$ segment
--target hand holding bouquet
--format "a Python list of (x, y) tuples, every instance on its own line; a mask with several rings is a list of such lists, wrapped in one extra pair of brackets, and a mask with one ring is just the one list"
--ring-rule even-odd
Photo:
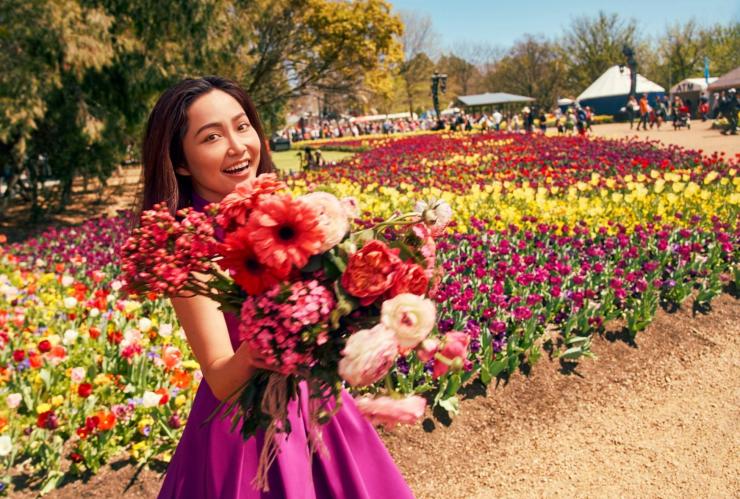
[[(340, 409), (343, 382), (355, 387), (368, 386), (386, 377), (398, 356), (418, 349), (421, 356), (425, 339), (429, 341), (436, 324), (436, 306), (429, 298), (441, 276), (435, 261), (435, 238), (449, 221), (449, 207), (443, 203), (419, 204), (414, 212), (396, 215), (370, 228), (351, 232), (356, 207), (353, 200), (340, 200), (327, 192), (315, 192), (295, 198), (274, 175), (262, 175), (238, 187), (231, 195), (199, 212), (186, 208), (173, 217), (162, 204), (142, 215), (141, 223), (124, 246), (124, 272), (129, 292), (182, 296), (203, 295), (217, 301), (223, 310), (240, 314), (239, 336), (270, 370), (260, 370), (226, 402), (225, 418), (230, 416), (245, 440), (261, 429), (267, 432), (255, 483), (265, 489), (267, 470), (277, 453), (276, 434), (291, 432), (287, 411), (288, 401), (298, 395), (298, 382), (306, 381), (308, 389), (311, 451), (322, 448), (319, 427)], [(424, 414), (425, 400), (420, 397), (401, 398), (391, 390), (385, 397), (359, 399), (358, 408), (375, 423), (416, 422)]]

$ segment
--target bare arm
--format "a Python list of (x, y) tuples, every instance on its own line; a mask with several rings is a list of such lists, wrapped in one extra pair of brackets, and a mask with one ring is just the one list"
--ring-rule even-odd
[(171, 300), (180, 323), (184, 330), (190, 346), (201, 367), (205, 379), (216, 398), (223, 401), (229, 397), (238, 387), (242, 385), (263, 365), (259, 358), (243, 343), (234, 351), (231, 344), (225, 319), (216, 302), (204, 296), (195, 296), (186, 298), (172, 298)]

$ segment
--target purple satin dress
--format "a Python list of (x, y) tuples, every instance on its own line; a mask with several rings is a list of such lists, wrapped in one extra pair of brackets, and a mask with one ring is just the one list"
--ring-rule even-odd
[[(167, 470), (159, 495), (159, 499), (263, 499), (267, 498), (308, 499), (346, 499), (413, 498), (412, 493), (387, 450), (370, 423), (359, 413), (351, 396), (344, 390), (342, 409), (322, 428), (323, 439), (328, 451), (327, 455), (308, 453), (307, 414), (308, 397), (304, 383), (300, 383), (300, 399), (291, 401), (288, 408), (292, 431), (287, 438), (281, 437), (280, 453), (268, 472), (269, 492), (262, 492), (254, 489), (251, 483), (256, 473), (264, 436), (262, 432), (246, 441), (242, 440), (237, 430), (231, 433), (229, 418), (223, 419), (217, 416), (204, 426), (203, 422), (220, 404), (204, 379), (198, 389), (183, 434)], [(236, 349), (238, 345), (238, 319), (234, 314), (225, 314), (232, 346)], [(206, 202), (194, 196), (194, 207), (201, 210)]]

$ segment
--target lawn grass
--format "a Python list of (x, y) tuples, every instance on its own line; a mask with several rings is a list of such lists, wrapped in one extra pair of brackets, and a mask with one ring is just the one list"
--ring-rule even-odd
[[(288, 151), (272, 152), (272, 158), (279, 171), (298, 171), (300, 168), (300, 162), (297, 150), (290, 150)], [(321, 151), (322, 156), (327, 163), (336, 162), (354, 155), (352, 153), (333, 151)]]

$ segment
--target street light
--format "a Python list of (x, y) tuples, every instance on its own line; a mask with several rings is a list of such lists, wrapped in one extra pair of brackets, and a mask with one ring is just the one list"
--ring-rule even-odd
[(439, 98), (438, 94), (441, 91), (442, 94), (446, 93), (447, 74), (440, 74), (435, 71), (432, 77), (431, 89), (432, 93), (433, 102), (433, 106), (437, 116), (437, 120), (440, 121)]

